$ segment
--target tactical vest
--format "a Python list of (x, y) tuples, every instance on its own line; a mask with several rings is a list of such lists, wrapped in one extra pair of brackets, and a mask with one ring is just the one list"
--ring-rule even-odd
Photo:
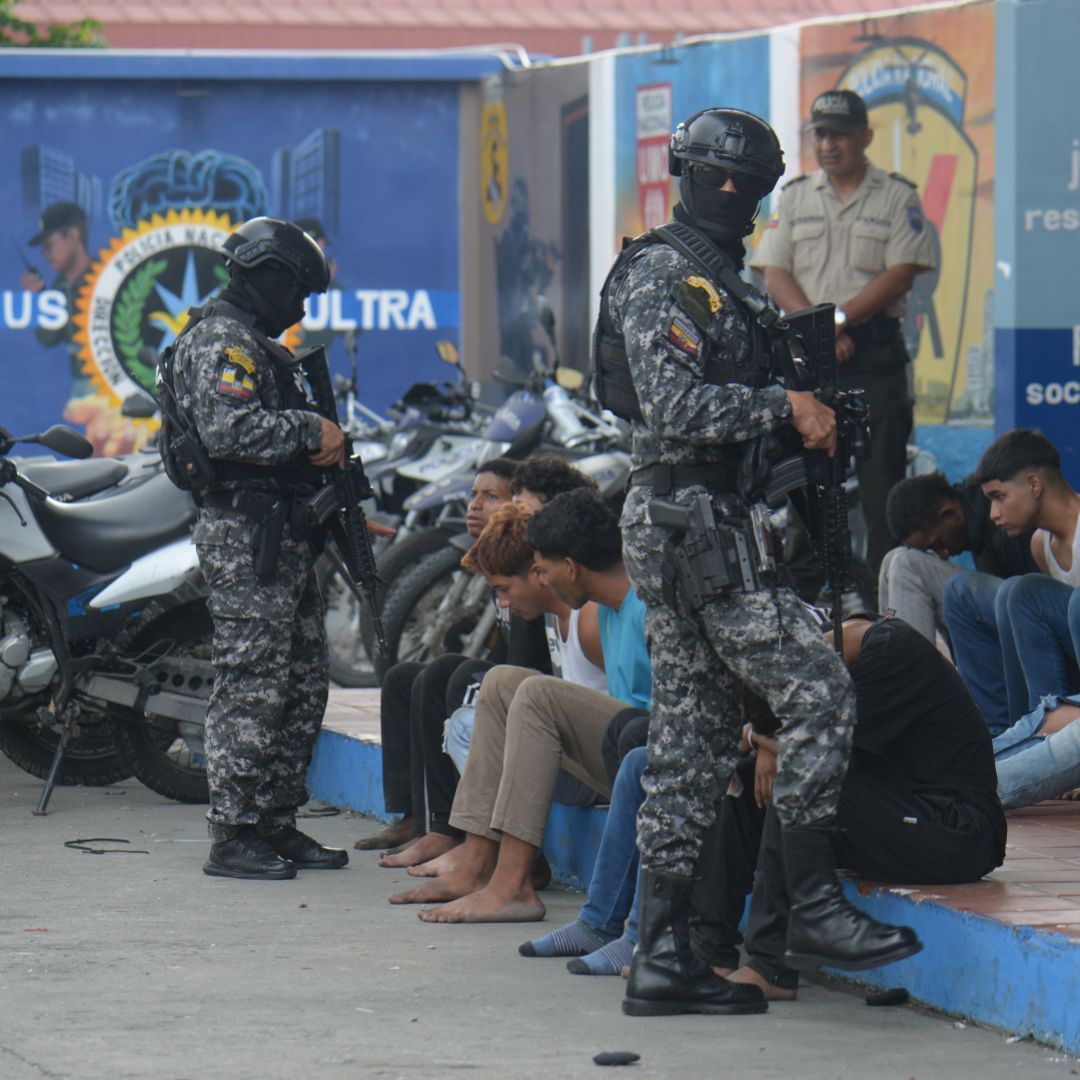
[(718, 355), (711, 340), (706, 335), (704, 350), (704, 382), (713, 386), (734, 382), (756, 388), (765, 387), (774, 373), (773, 342), (764, 324), (770, 320), (762, 318), (761, 308), (773, 312), (761, 295), (741, 281), (728, 257), (701, 233), (679, 222), (670, 223), (626, 242), (602, 287), (599, 314), (593, 337), (592, 363), (595, 394), (602, 406), (623, 419), (643, 424), (644, 419), (628, 361), (624, 337), (614, 326), (609, 310), (610, 296), (624, 281), (635, 259), (652, 245), (665, 242), (702, 269), (712, 281), (721, 285), (745, 306), (750, 316), (750, 348), (748, 357), (739, 364), (729, 355)]
[(180, 408), (175, 387), (174, 355), (181, 339), (203, 320), (215, 315), (233, 319), (245, 325), (270, 356), (273, 375), (282, 409), (312, 410), (311, 406), (292, 374), (295, 364), (289, 351), (254, 328), (254, 316), (222, 299), (214, 299), (202, 308), (191, 309), (188, 322), (176, 339), (164, 352), (159, 361), (156, 381), (162, 418), (158, 444), (165, 472), (176, 486), (192, 492), (197, 501), (206, 492), (223, 487), (269, 489), (289, 493), (309, 492), (320, 484), (320, 472), (305, 460), (287, 464), (262, 465), (238, 462), (212, 457), (202, 442), (193, 421)]

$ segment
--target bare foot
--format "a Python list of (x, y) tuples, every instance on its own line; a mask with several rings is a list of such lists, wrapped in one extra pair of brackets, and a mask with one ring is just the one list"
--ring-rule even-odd
[(531, 882), (534, 890), (539, 891), (548, 887), (552, 879), (552, 873), (550, 865), (546, 857), (542, 851), (538, 851), (531, 872)]
[(431, 832), (407, 845), (397, 853), (384, 853), (379, 860), (380, 866), (391, 868), (410, 867), (427, 862), (444, 854), (462, 842), (458, 839), (439, 833)]
[(426, 922), (439, 923), (516, 922), (543, 921), (546, 911), (545, 907), (531, 887), (509, 896), (502, 890), (493, 888), (491, 884), (454, 902), (419, 912), (419, 918)]
[(732, 982), (756, 986), (762, 990), (766, 1001), (794, 1001), (797, 996), (797, 989), (780, 987), (770, 982), (755, 970), (748, 966), (743, 966), (726, 977)]
[(393, 904), (428, 903), (455, 900), (480, 890), (487, 882), (490, 875), (484, 871), (463, 868), (458, 871), (446, 874), (408, 891), (392, 895), (388, 901)]
[(457, 869), (460, 861), (456, 846), (438, 856), (420, 864), (410, 866), (407, 871), (410, 876), (417, 877), (440, 877), (453, 872)]
[(412, 840), (416, 835), (416, 829), (414, 820), (410, 815), (394, 823), (372, 836), (363, 838), (354, 843), (354, 850), (382, 850)]

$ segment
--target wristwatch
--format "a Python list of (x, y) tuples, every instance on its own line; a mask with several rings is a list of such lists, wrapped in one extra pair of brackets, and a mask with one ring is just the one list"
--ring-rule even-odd
[(847, 322), (847, 313), (840, 307), (836, 307), (834, 313), (835, 327), (837, 331), (843, 331)]

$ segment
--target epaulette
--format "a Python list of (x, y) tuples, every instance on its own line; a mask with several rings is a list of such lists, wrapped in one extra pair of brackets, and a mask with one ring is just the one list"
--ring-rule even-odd
[(781, 190), (785, 190), (793, 185), (806, 180), (809, 179), (811, 174), (802, 174), (797, 176), (783, 184)]
[(903, 183), (913, 189), (917, 189), (917, 184), (901, 174), (896, 172), (889, 173), (890, 177)]

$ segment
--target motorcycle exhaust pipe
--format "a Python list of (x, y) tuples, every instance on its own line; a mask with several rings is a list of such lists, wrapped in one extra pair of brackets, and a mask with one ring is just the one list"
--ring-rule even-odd
[[(146, 697), (141, 711), (149, 716), (156, 716), (203, 728), (205, 724), (207, 701), (193, 696), (179, 694), (163, 689)], [(83, 689), (84, 693), (100, 700), (132, 709), (138, 708), (140, 687), (129, 681), (103, 675), (94, 675)]]

